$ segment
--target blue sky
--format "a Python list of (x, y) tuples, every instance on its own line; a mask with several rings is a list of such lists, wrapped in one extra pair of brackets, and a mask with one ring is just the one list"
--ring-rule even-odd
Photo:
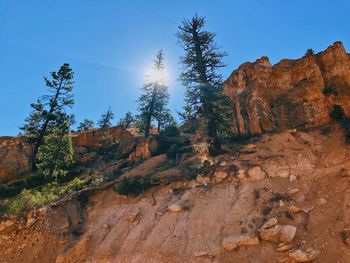
[(169, 85), (171, 97), (170, 107), (174, 112), (182, 107), (184, 89), (177, 80), (181, 66), (178, 58), (182, 53), (175, 36), (178, 26), (184, 18), (189, 18), (196, 13), (207, 17), (207, 29), (217, 33), (217, 43), (228, 55), (225, 59), (227, 67), (221, 71), (225, 79), (241, 63), (266, 55), (273, 64), (284, 58), (297, 58), (303, 55), (307, 48), (312, 48), (316, 51), (321, 51), (337, 40), (342, 40), (346, 48), (350, 46), (350, 0), (295, 0), (291, 1), (273, 0), (247, 0), (243, 1), (227, 0), (95, 0), (41, 0), (0, 0), (0, 135), (15, 135), (19, 132), (18, 128), (30, 111), (29, 104), (45, 93), (43, 77), (66, 62), (70, 63), (75, 73), (75, 104), (73, 111), (78, 122), (85, 118), (97, 119), (110, 105), (116, 116), (115, 123), (127, 110), (136, 111), (137, 107), (136, 100), (143, 82), (146, 69), (150, 64), (155, 54), (160, 48), (164, 49), (169, 75)]

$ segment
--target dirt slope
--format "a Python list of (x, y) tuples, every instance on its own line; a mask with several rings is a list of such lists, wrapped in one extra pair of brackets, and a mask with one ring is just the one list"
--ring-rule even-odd
[[(194, 181), (182, 181), (159, 187), (153, 187), (144, 195), (134, 198), (120, 196), (111, 189), (104, 190), (91, 197), (87, 203), (83, 200), (73, 202), (61, 207), (43, 210), (21, 222), (11, 220), (15, 224), (6, 227), (4, 221), (0, 225), (0, 250), (4, 252), (0, 262), (304, 262), (295, 260), (292, 255), (296, 250), (306, 253), (307, 249), (313, 249), (317, 255), (314, 262), (347, 262), (350, 257), (350, 249), (347, 229), (350, 225), (350, 177), (347, 177), (346, 169), (350, 169), (350, 147), (344, 144), (340, 128), (336, 129), (328, 135), (321, 135), (318, 130), (310, 132), (289, 131), (272, 135), (264, 135), (253, 145), (249, 145), (237, 155), (220, 156), (221, 164), (217, 171), (226, 171), (233, 163), (239, 167), (239, 174), (223, 176), (216, 173), (207, 186), (200, 186)], [(275, 251), (279, 245), (261, 239), (259, 232), (263, 223), (272, 218), (277, 218), (280, 225), (296, 226), (296, 233), (289, 250), (283, 253)], [(225, 250), (223, 246), (224, 239), (233, 235), (239, 237), (248, 235), (258, 237), (258, 245), (240, 245), (232, 251)], [(134, 172), (141, 175), (147, 173), (164, 160), (164, 156), (152, 158), (133, 170), (129, 171), (129, 177)]]

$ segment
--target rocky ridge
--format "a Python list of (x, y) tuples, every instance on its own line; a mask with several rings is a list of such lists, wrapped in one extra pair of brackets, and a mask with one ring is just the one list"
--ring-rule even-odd
[[(231, 75), (225, 82), (225, 93), (233, 100), (233, 130), (236, 134), (247, 135), (296, 128), (309, 128), (328, 123), (330, 119), (329, 114), (332, 110), (334, 105), (340, 105), (348, 117), (350, 113), (350, 56), (346, 52), (341, 42), (336, 42), (324, 51), (313, 55), (307, 55), (297, 60), (285, 59), (272, 66), (267, 57), (263, 57), (252, 63), (248, 62), (241, 65), (237, 70), (233, 71)], [(324, 94), (324, 88), (333, 88), (337, 90), (333, 94)]]

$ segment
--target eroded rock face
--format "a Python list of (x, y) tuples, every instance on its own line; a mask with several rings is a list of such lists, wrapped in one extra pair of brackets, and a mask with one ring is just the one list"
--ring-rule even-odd
[[(335, 104), (342, 106), (346, 114), (350, 116), (350, 56), (346, 52), (341, 42), (336, 42), (324, 51), (314, 55), (308, 55), (296, 60), (284, 59), (275, 65), (271, 65), (267, 57), (263, 57), (252, 63), (248, 62), (241, 65), (225, 82), (225, 92), (233, 101), (233, 111), (234, 115), (233, 126), (233, 131), (238, 134), (257, 134), (269, 131), (275, 131), (300, 127), (312, 127), (330, 122), (329, 114)], [(333, 87), (337, 89), (338, 94), (324, 95), (322, 90), (326, 87)]]
[[(0, 183), (6, 183), (20, 178), (29, 173), (31, 165), (31, 157), (33, 149), (32, 145), (28, 144), (23, 136), (13, 136), (15, 137), (5, 136), (0, 138)], [(75, 151), (75, 157), (83, 163), (96, 159), (96, 153), (87, 153), (87, 148), (96, 147), (96, 148), (101, 147), (102, 140), (106, 137), (113, 142), (120, 142), (124, 140), (127, 142), (121, 143), (122, 146), (119, 152), (122, 156), (127, 155), (133, 150), (135, 142), (132, 134), (121, 126), (118, 126), (107, 129), (93, 129), (78, 133), (71, 134), (73, 146)]]
[(14, 180), (27, 173), (30, 168), (30, 156), (32, 151), (32, 147), (24, 141), (23, 137), (10, 137), (6, 136), (4, 137), (0, 137), (0, 183), (5, 183)]
[(90, 129), (90, 130), (72, 134), (73, 144), (74, 146), (85, 147), (101, 147), (104, 139), (109, 140), (112, 142), (119, 142), (124, 139), (132, 137), (132, 134), (123, 127), (121, 126), (116, 126), (106, 129)]

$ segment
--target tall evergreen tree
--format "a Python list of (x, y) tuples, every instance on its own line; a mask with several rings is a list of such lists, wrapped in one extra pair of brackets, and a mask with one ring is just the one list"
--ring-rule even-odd
[(112, 126), (112, 121), (114, 118), (114, 114), (111, 109), (110, 106), (107, 111), (102, 114), (100, 120), (98, 121), (98, 125), (102, 128), (107, 128)]
[(67, 174), (70, 166), (73, 162), (73, 149), (70, 137), (69, 136), (69, 122), (58, 127), (52, 127), (49, 133), (44, 136), (43, 143), (39, 148), (37, 156), (39, 163), (38, 168), (45, 176), (57, 178), (60, 176), (63, 176)]
[(92, 120), (88, 119), (84, 119), (79, 125), (77, 128), (77, 131), (84, 131), (94, 128), (94, 122)]
[(122, 125), (123, 127), (128, 128), (136, 122), (136, 118), (134, 116), (129, 110), (125, 115), (124, 117), (119, 120), (118, 125)]
[(161, 113), (165, 111), (167, 105), (169, 100), (169, 95), (167, 86), (165, 85), (165, 81), (164, 77), (165, 73), (164, 60), (164, 54), (161, 49), (157, 54), (152, 68), (153, 72), (149, 79), (142, 89), (142, 93), (138, 100), (139, 106), (138, 108), (139, 112), (138, 118), (140, 123), (144, 126), (145, 137), (148, 138), (152, 120), (157, 118)]
[(209, 146), (209, 155), (215, 155), (221, 153), (221, 143), (219, 139), (219, 134), (229, 128), (229, 115), (230, 99), (224, 95), (222, 76), (218, 73), (218, 69), (224, 67), (222, 59), (226, 54), (218, 49), (214, 40), (215, 34), (204, 30), (205, 22), (205, 17), (195, 16), (189, 20), (184, 20), (179, 28), (177, 36), (186, 53), (181, 57), (181, 61), (183, 68), (180, 78), (186, 88), (185, 111), (181, 116), (185, 122), (197, 123), (196, 129), (202, 132), (206, 138)]
[(73, 117), (66, 114), (64, 109), (72, 107), (74, 103), (72, 89), (73, 91), (73, 72), (69, 64), (64, 63), (57, 72), (50, 72), (51, 78), (44, 77), (45, 83), (49, 93), (39, 98), (36, 103), (31, 104), (32, 111), (29, 116), (25, 120), (25, 124), (20, 128), (27, 137), (30, 142), (34, 143), (34, 148), (32, 156), (32, 168), (35, 169), (37, 162), (37, 155), (39, 148), (43, 143), (44, 138), (52, 128), (56, 128), (65, 123), (72, 123)]

